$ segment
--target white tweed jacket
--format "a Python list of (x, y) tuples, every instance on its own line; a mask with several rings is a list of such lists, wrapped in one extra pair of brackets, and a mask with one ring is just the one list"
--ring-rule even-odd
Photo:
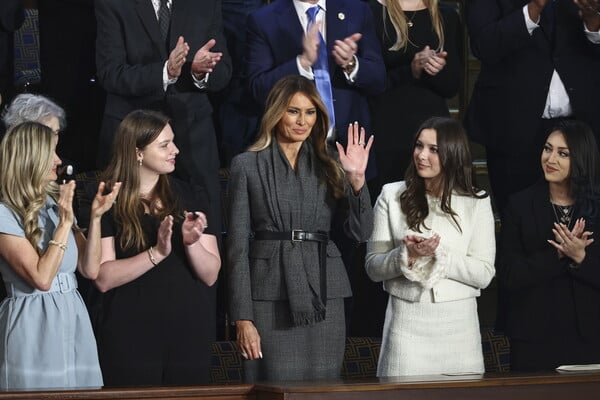
[(425, 294), (429, 295), (433, 302), (451, 301), (480, 296), (480, 289), (487, 287), (495, 273), (494, 263), (495, 257), (495, 235), (494, 220), (489, 196), (481, 199), (456, 194), (452, 196), (451, 208), (456, 212), (461, 231), (456, 225), (451, 217), (441, 210), (439, 200), (428, 196), (429, 214), (424, 223), (430, 230), (424, 230), (420, 235), (428, 237), (435, 233), (440, 234), (440, 243), (434, 257), (420, 258), (409, 270), (407, 252), (403, 240), (406, 235), (414, 232), (408, 229), (405, 216), (400, 208), (400, 195), (406, 188), (405, 181), (385, 185), (376, 203), (374, 211), (374, 229), (367, 248), (366, 265), (367, 274), (374, 282), (383, 282), (384, 288), (389, 294), (409, 301), (419, 302)]

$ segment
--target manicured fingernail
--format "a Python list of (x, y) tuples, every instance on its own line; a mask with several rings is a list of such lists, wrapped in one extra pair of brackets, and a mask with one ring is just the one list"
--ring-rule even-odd
[(262, 352), (259, 352), (259, 356), (262, 360), (263, 356)]
[(241, 355), (246, 359), (248, 359), (248, 357), (246, 353), (242, 352)]

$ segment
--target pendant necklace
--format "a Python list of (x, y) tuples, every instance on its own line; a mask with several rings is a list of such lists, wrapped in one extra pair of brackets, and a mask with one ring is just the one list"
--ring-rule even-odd
[(574, 210), (574, 205), (563, 206), (555, 204), (551, 202), (551, 203), (557, 223), (566, 225), (568, 229), (571, 229), (570, 225), (571, 223)]
[(407, 22), (408, 29), (414, 26), (414, 23), (412, 22), (415, 16), (417, 11), (412, 11), (412, 15)]

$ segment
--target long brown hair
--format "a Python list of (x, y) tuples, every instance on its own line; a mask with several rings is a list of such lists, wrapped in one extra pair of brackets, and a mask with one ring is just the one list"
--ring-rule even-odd
[(119, 125), (114, 138), (112, 159), (107, 168), (102, 175), (110, 189), (117, 182), (122, 182), (119, 194), (119, 198), (113, 207), (115, 219), (121, 232), (120, 245), (122, 249), (133, 248), (141, 251), (149, 245), (146, 241), (141, 224), (141, 219), (145, 211), (144, 202), (153, 215), (162, 220), (166, 215), (180, 216), (179, 206), (172, 192), (167, 175), (160, 175), (155, 186), (147, 199), (142, 199), (139, 192), (140, 184), (139, 164), (136, 154), (136, 149), (142, 150), (158, 137), (169, 121), (165, 115), (159, 112), (144, 110), (137, 110), (128, 114)]
[(0, 145), (0, 200), (6, 205), (21, 219), (26, 238), (41, 256), (42, 250), (37, 246), (44, 229), (38, 225), (38, 212), (45, 206), (48, 194), (56, 201), (58, 197), (59, 190), (56, 182), (46, 182), (49, 173), (53, 165), (55, 152), (54, 135), (52, 129), (37, 122), (24, 122), (14, 126), (5, 134)]
[(301, 93), (311, 100), (316, 109), (317, 119), (307, 140), (312, 146), (318, 159), (322, 164), (324, 171), (324, 180), (334, 198), (340, 198), (344, 196), (344, 173), (339, 163), (328, 154), (326, 141), (329, 125), (329, 120), (326, 107), (323, 103), (313, 82), (299, 75), (290, 75), (279, 80), (273, 87), (268, 96), (264, 115), (262, 119), (258, 136), (254, 144), (249, 147), (248, 151), (260, 151), (270, 146), (273, 140), (277, 135), (278, 126), (295, 94)]
[[(409, 43), (408, 34), (408, 19), (398, 0), (386, 0), (382, 8), (383, 12), (382, 16), (384, 25), (386, 25), (388, 15), (396, 32), (396, 43), (388, 50), (395, 50), (406, 49)], [(443, 22), (438, 4), (438, 0), (422, 0), (429, 12), (435, 34), (438, 38), (438, 45), (435, 51), (442, 51), (444, 47), (444, 39)]]
[[(421, 133), (425, 129), (435, 129), (439, 159), (441, 167), (441, 210), (450, 215), (457, 227), (461, 230), (454, 211), (451, 206), (452, 193), (477, 198), (486, 198), (487, 193), (478, 193), (481, 191), (473, 186), (472, 161), (467, 136), (460, 122), (448, 117), (432, 117), (425, 121), (419, 128), (413, 140), (413, 150)], [(428, 229), (424, 222), (430, 212), (426, 196), (425, 179), (419, 176), (413, 159), (409, 165), (405, 174), (406, 189), (401, 195), (401, 208), (407, 219), (408, 228), (421, 232), (421, 227)]]

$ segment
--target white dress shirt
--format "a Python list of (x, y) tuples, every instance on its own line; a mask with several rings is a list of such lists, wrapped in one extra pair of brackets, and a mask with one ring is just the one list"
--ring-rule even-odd
[[(555, 68), (552, 76), (549, 90), (542, 118), (547, 119), (561, 117), (567, 117), (572, 115), (572, 109), (569, 97), (564, 84)], [(539, 28), (539, 20), (535, 22), (530, 19), (527, 4), (523, 8), (523, 12), (527, 29), (530, 35), (532, 35), (534, 30)], [(589, 31), (584, 23), (583, 25), (584, 31), (589, 41), (595, 44), (600, 43), (600, 31), (596, 32)]]

